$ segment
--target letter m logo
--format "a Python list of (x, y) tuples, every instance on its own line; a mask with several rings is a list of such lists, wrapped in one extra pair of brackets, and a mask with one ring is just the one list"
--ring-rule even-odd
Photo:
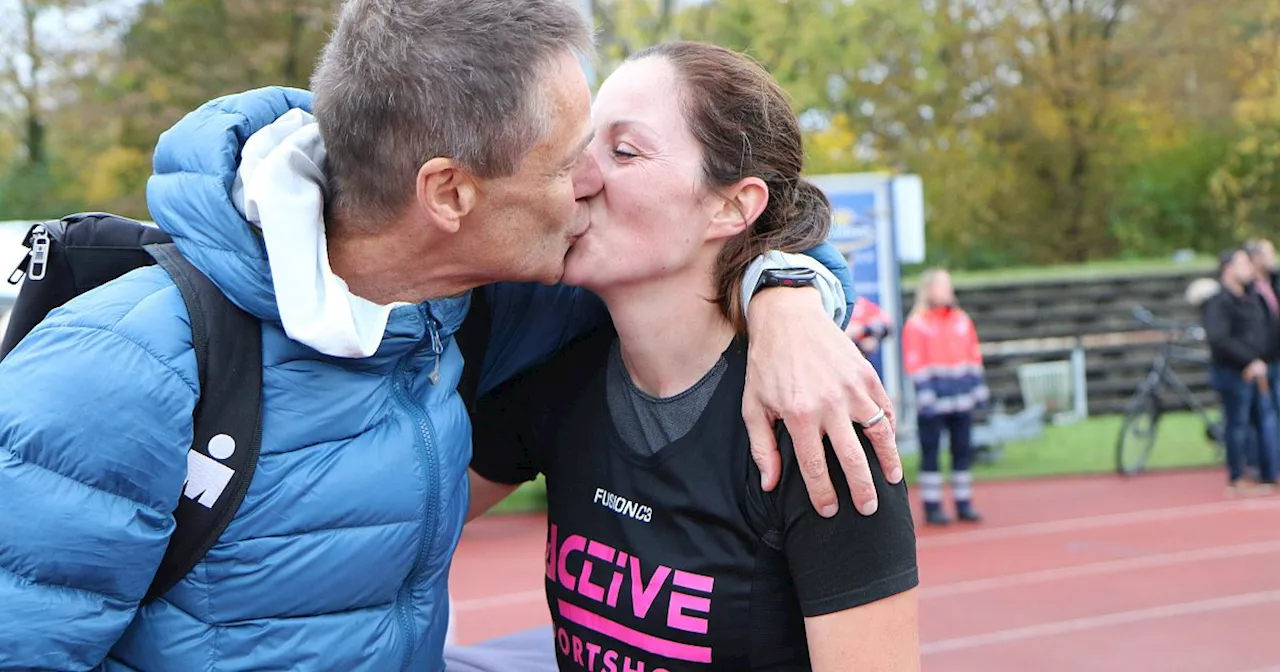
[(213, 459), (194, 450), (188, 450), (188, 461), (187, 478), (184, 484), (184, 495), (211, 509), (222, 495), (235, 472), (231, 469)]

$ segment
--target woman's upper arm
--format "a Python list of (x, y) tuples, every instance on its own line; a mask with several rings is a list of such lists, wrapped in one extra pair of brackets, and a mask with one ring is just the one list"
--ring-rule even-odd
[[(810, 642), (815, 642), (814, 630), (839, 628), (846, 640), (883, 650), (874, 653), (875, 658), (858, 658), (858, 660), (912, 660), (917, 655), (914, 589), (919, 585), (914, 526), (905, 482), (889, 484), (864, 435), (858, 431), (881, 503), (877, 512), (867, 517), (860, 514), (852, 504), (847, 483), (836, 483), (839, 512), (833, 518), (823, 518), (810, 505), (791, 440), (784, 430), (778, 438), (783, 457), (783, 474), (775, 500), (783, 533), (783, 548)], [(877, 623), (875, 637), (866, 637), (864, 632), (850, 639), (850, 624), (863, 622), (865, 614), (885, 614), (886, 621)], [(851, 649), (825, 641), (821, 654), (825, 660), (840, 661)], [(814, 669), (914, 669), (852, 665), (848, 661)], [(829, 468), (837, 468), (838, 462), (829, 442), (825, 445)], [(871, 652), (858, 652), (859, 656), (871, 656)]]
[(918, 607), (916, 590), (912, 589), (862, 606), (804, 619), (812, 669), (816, 672), (844, 672), (850, 670), (873, 672), (913, 672), (920, 669), (918, 630)]
[(468, 474), (469, 478), (470, 496), (467, 518), (468, 522), (482, 515), (515, 491), (520, 486), (516, 485), (494, 482), (477, 473), (474, 469), (470, 469)]

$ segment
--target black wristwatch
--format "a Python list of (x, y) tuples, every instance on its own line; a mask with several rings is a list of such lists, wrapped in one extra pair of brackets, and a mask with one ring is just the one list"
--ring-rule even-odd
[(771, 287), (813, 287), (818, 276), (813, 269), (801, 267), (790, 267), (792, 268), (768, 269), (763, 271), (753, 294), (764, 288)]

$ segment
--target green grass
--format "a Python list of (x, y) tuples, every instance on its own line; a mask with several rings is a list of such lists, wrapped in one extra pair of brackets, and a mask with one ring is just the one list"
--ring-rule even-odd
[[(1171, 272), (1182, 270), (1200, 270), (1213, 271), (1216, 261), (1209, 257), (1201, 256), (1189, 261), (1176, 261), (1167, 258), (1144, 260), (1112, 260), (1074, 264), (1051, 265), (1028, 267), (1012, 267), (975, 271), (953, 271), (953, 281), (958, 286), (974, 286), (1023, 280), (1046, 280), (1083, 279), (1121, 275)], [(904, 287), (914, 287), (918, 280), (919, 272), (903, 275), (902, 282)]]
[[(1072, 425), (1048, 426), (1042, 436), (1037, 439), (1006, 444), (996, 463), (975, 465), (973, 473), (976, 480), (993, 480), (1055, 476), (1115, 473), (1115, 450), (1122, 417), (1115, 415), (1094, 417)], [(1148, 469), (1160, 469), (1210, 466), (1217, 463), (1213, 444), (1206, 439), (1203, 422), (1192, 412), (1165, 415), (1161, 420)], [(918, 470), (918, 456), (908, 456), (903, 459), (908, 476), (912, 479)]]
[[(1071, 425), (1048, 426), (1041, 438), (1006, 444), (996, 464), (976, 464), (972, 472), (976, 480), (999, 480), (1023, 478), (1115, 473), (1115, 448), (1121, 420), (1121, 416), (1100, 416)], [(1166, 415), (1161, 422), (1149, 469), (1206, 467), (1217, 464), (1213, 447), (1204, 437), (1204, 427), (1198, 416), (1188, 413)], [(543, 510), (545, 501), (545, 483), (541, 478), (525, 485), (494, 509), (490, 515), (532, 512)], [(911, 455), (904, 458), (909, 483), (914, 483), (918, 468), (918, 456)]]
[(536, 480), (525, 484), (489, 511), (488, 515), (498, 515), (535, 512), (545, 510), (545, 498), (546, 488), (544, 479), (540, 474)]

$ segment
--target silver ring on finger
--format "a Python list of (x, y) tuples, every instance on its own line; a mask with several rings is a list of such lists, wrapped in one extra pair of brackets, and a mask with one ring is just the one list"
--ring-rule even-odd
[(886, 419), (886, 411), (882, 408), (878, 408), (877, 412), (869, 419), (866, 421), (859, 424), (865, 429), (869, 429)]

